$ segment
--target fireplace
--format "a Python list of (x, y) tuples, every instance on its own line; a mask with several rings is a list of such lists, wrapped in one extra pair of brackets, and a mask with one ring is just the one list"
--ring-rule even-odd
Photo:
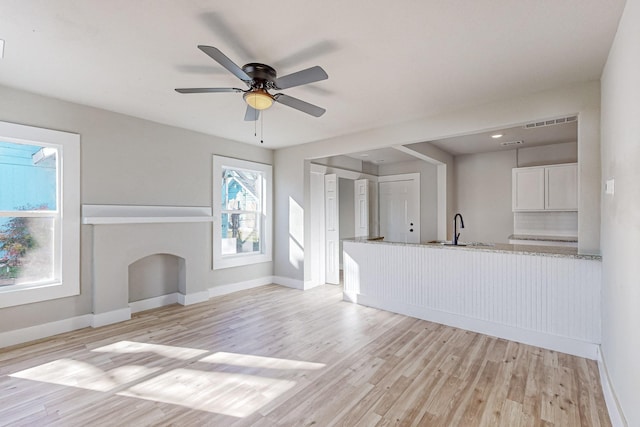
[[(176, 302), (186, 305), (208, 300), (207, 272), (210, 268), (211, 211), (210, 207), (182, 207), (83, 205), (83, 225), (90, 227), (92, 251), (91, 255), (92, 283), (93, 326), (95, 327), (130, 319), (132, 311), (131, 296), (129, 286), (129, 266), (150, 256), (165, 255), (177, 258), (177, 293), (153, 296), (155, 306)], [(144, 290), (138, 290), (134, 293), (144, 295)], [(140, 300), (134, 304), (140, 305)]]

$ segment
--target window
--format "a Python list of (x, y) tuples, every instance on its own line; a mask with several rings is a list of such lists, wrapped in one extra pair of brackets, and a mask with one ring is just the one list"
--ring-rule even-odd
[(0, 308), (79, 294), (79, 135), (1, 122), (0, 123)]
[(214, 190), (213, 201), (214, 228), (213, 233), (213, 268), (217, 269), (271, 261), (271, 205), (272, 171), (269, 165), (218, 156), (214, 156), (213, 161)]

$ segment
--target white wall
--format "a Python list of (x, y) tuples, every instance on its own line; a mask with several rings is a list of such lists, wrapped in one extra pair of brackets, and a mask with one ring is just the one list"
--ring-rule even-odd
[(421, 242), (426, 242), (437, 239), (437, 169), (435, 165), (421, 160), (416, 160), (378, 166), (379, 176), (384, 176), (411, 173), (420, 173), (420, 239)]
[[(81, 203), (86, 204), (108, 204), (210, 206), (212, 197), (212, 155), (216, 154), (272, 164), (273, 151), (160, 124), (90, 107), (79, 105), (0, 86), (0, 120), (10, 122), (77, 133), (81, 135)], [(23, 328), (91, 313), (91, 296), (92, 272), (91, 268), (92, 226), (83, 226), (81, 232), (81, 295), (39, 303), (8, 308), (0, 310), (0, 332)], [(246, 267), (212, 271), (207, 270), (205, 288), (273, 275), (273, 263), (265, 263)], [(211, 239), (206, 236), (209, 255), (211, 251)]]
[(640, 426), (640, 407), (639, 403), (640, 381), (640, 277), (640, 166), (640, 71), (640, 1), (628, 0), (602, 77), (602, 180), (615, 179), (615, 195), (602, 194), (603, 312), (602, 325), (603, 329), (602, 352), (614, 391), (629, 426)]

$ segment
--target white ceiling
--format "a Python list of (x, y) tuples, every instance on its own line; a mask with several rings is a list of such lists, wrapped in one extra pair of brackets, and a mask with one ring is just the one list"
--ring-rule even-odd
[(282, 92), (328, 109), (326, 114), (318, 119), (279, 104), (264, 112), (264, 147), (276, 148), (328, 138), (417, 118), (444, 111), (599, 78), (624, 5), (624, 0), (490, 0), (316, 1), (282, 0), (267, 3), (244, 0), (163, 0), (1, 0), (0, 5), (0, 38), (5, 40), (4, 58), (0, 60), (0, 84), (252, 144), (260, 144), (254, 133), (254, 122), (243, 122), (245, 107), (240, 93), (181, 95), (172, 90), (178, 87), (237, 87), (240, 81), (196, 48), (199, 43), (217, 47), (240, 66), (249, 62), (262, 62), (274, 66), (282, 76), (318, 64), (330, 75), (328, 80)]

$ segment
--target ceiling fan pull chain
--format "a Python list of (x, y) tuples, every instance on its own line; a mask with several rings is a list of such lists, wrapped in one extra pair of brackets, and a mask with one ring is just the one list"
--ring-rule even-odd
[(263, 140), (263, 127), (264, 117), (264, 113), (263, 113), (260, 118), (261, 122), (261, 143), (262, 145), (264, 141)]

